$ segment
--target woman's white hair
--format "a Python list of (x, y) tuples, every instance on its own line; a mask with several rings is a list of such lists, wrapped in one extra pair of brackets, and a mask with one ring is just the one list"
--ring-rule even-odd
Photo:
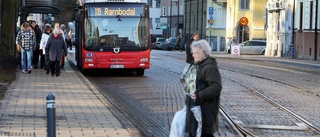
[(60, 32), (60, 30), (56, 28), (51, 32), (54, 34), (59, 34)]
[(205, 54), (205, 56), (210, 56), (211, 54), (212, 49), (211, 48), (209, 44), (206, 40), (202, 39), (202, 40), (192, 42), (191, 47), (192, 48), (197, 48)]

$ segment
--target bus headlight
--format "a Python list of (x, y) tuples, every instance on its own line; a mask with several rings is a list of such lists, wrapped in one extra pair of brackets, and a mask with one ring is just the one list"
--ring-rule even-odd
[(93, 59), (91, 58), (85, 58), (84, 61), (87, 62), (93, 62)]
[(140, 62), (148, 62), (150, 60), (147, 58), (142, 58), (141, 57)]

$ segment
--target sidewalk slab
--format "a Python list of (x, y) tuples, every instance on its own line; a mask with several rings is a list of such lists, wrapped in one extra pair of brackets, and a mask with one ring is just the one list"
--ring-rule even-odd
[(46, 126), (46, 97), (51, 91), (55, 96), (56, 126), (56, 137), (63, 137), (130, 137), (130, 129), (125, 128), (118, 119), (111, 112), (109, 107), (111, 104), (87, 79), (77, 72), (74, 71), (66, 60), (65, 68), (61, 70), (61, 75), (58, 77), (45, 74), (44, 69), (34, 69), (31, 74), (22, 74), (17, 72), (17, 79), (10, 84), (9, 88), (6, 92), (4, 97), (0, 102), (0, 137), (11, 137), (15, 136), (36, 137), (47, 137)]

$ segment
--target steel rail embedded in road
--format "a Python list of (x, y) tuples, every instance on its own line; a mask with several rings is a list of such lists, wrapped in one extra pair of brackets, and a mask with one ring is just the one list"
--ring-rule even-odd
[(257, 136), (252, 133), (248, 131), (241, 126), (235, 122), (234, 121), (228, 113), (220, 106), (220, 109), (219, 110), (221, 114), (222, 114), (229, 124), (237, 134), (241, 137), (255, 137)]
[(308, 126), (319, 134), (320, 134), (320, 128), (319, 128), (315, 126), (311, 123), (309, 122), (305, 119), (300, 116), (287, 108), (278, 103), (271, 98), (265, 95), (251, 87), (247, 86), (244, 87), (248, 88), (259, 95), (260, 96), (265, 99), (272, 104), (289, 113), (306, 124), (308, 125), (306, 126)]

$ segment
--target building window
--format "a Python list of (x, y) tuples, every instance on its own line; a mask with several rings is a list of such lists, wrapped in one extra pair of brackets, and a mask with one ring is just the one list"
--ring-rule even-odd
[(160, 23), (160, 18), (155, 18), (155, 23)]
[(303, 19), (303, 2), (300, 2), (300, 16), (299, 20), (300, 18), (299, 23), (299, 30), (302, 31)]
[(161, 0), (156, 0), (156, 8), (160, 8), (160, 4)]
[(155, 18), (156, 28), (156, 29), (160, 29), (160, 18)]
[(241, 10), (245, 10), (249, 9), (250, 4), (250, 0), (240, 0), (240, 8)]
[(312, 27), (313, 15), (313, 1), (310, 1), (310, 13), (309, 22), (310, 20), (309, 24), (309, 28), (311, 31)]
[(148, 5), (149, 3), (150, 8), (152, 8), (153, 0), (148, 0)]

